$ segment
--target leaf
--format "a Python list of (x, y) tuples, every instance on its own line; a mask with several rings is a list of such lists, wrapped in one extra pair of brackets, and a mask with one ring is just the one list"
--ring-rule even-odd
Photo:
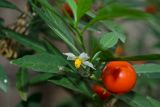
[(148, 96), (146, 97), (153, 106), (154, 107), (160, 107), (160, 101), (158, 101)]
[[(75, 23), (78, 23), (81, 17), (90, 9), (92, 4), (92, 0), (78, 0), (77, 7), (77, 17), (76, 21), (78, 21)], [(68, 0), (68, 1), (69, 1), (70, 0)]]
[(125, 102), (132, 107), (158, 107), (156, 106), (155, 105), (155, 101), (157, 105), (158, 103), (159, 105), (159, 101), (156, 100), (152, 101), (152, 102), (151, 104), (151, 100), (147, 98), (149, 97), (142, 96), (139, 94), (135, 92), (130, 92), (130, 93), (119, 96), (117, 96), (118, 98)]
[(13, 9), (19, 10), (17, 7), (17, 6), (10, 2), (6, 0), (0, 0), (0, 7)]
[(102, 23), (113, 32), (116, 34), (117, 38), (118, 38), (124, 43), (126, 40), (126, 36), (124, 31), (121, 26), (111, 21), (103, 21)]
[(64, 60), (61, 56), (49, 54), (47, 53), (43, 53), (39, 54), (33, 55), (28, 55), (18, 59), (11, 61), (11, 63), (15, 64), (21, 67), (28, 68), (32, 69), (38, 72), (56, 73), (60, 72), (59, 71), (59, 67), (61, 67), (67, 64), (66, 60)]
[(146, 77), (148, 80), (148, 78), (153, 79), (160, 79), (160, 73), (145, 73), (139, 76), (144, 77)]
[(29, 76), (27, 70), (23, 68), (19, 68), (21, 69), (17, 72), (16, 77), (16, 88), (18, 89), (20, 96), (22, 100), (27, 101), (27, 94), (28, 88)]
[(73, 39), (70, 33), (67, 28), (67, 27), (63, 21), (63, 19), (55, 12), (50, 4), (45, 0), (40, 0), (38, 1), (42, 6), (43, 7), (39, 8), (34, 4), (31, 2), (33, 8), (40, 16), (47, 24), (55, 33), (56, 34), (69, 46), (70, 46), (71, 49), (77, 53), (79, 53), (79, 52), (75, 46), (74, 43)]
[(145, 19), (149, 17), (149, 15), (144, 12), (143, 11), (132, 8), (129, 7), (129, 6), (122, 4), (110, 4), (112, 5), (107, 5), (99, 11), (97, 17), (96, 15), (96, 19), (102, 20), (105, 19), (111, 19), (119, 17), (130, 18), (135, 19), (133, 18), (138, 19)]
[(53, 74), (49, 73), (41, 73), (43, 74), (39, 74), (32, 78), (29, 83), (31, 84), (29, 85), (34, 85), (39, 83), (44, 82), (51, 78), (52, 76), (53, 78)]
[[(60, 50), (56, 48), (58, 47), (56, 47), (50, 42), (52, 41), (50, 41), (45, 38), (43, 38), (43, 40), (44, 46), (45, 46), (48, 53), (55, 54), (59, 55), (63, 57), (64, 55), (63, 56), (62, 52), (58, 51)], [(73, 70), (76, 71), (76, 69), (72, 63), (68, 61), (67, 62), (68, 66)]]
[(100, 47), (99, 46), (99, 42), (97, 38), (98, 37), (96, 37), (92, 35), (91, 35), (89, 39), (89, 41), (88, 48), (90, 53), (89, 53), (91, 56), (95, 53), (99, 51)]
[(91, 93), (86, 86), (86, 84), (82, 81), (78, 81), (74, 78), (68, 77), (60, 77), (62, 78), (55, 79), (55, 78), (51, 80), (48, 81), (57, 85), (61, 86), (74, 91), (81, 93), (88, 96), (91, 96)]
[(5, 92), (7, 92), (8, 86), (8, 79), (6, 74), (2, 66), (0, 64), (0, 89)]
[(9, 29), (3, 28), (2, 30), (8, 38), (15, 40), (20, 43), (27, 47), (28, 47), (38, 52), (45, 52), (46, 50), (42, 44), (41, 44), (37, 41), (32, 40), (23, 35), (20, 34), (13, 31)]
[(160, 64), (142, 64), (140, 65), (134, 65), (134, 67), (137, 73), (145, 73), (143, 74), (148, 73), (160, 73)]
[(66, 1), (71, 9), (73, 13), (75, 21), (76, 23), (77, 19), (77, 6), (75, 0), (66, 0)]
[(99, 10), (97, 15), (87, 24), (83, 30), (83, 32), (89, 27), (96, 23), (96, 22), (104, 20), (111, 20), (117, 18), (121, 18), (136, 19), (149, 19), (151, 16), (148, 14), (140, 10), (135, 9), (123, 4), (115, 4), (111, 3), (113, 4), (107, 5), (103, 8)]
[(114, 32), (108, 32), (110, 33), (106, 33), (102, 35), (99, 42), (100, 44), (101, 49), (105, 50), (114, 46), (118, 41), (118, 39)]

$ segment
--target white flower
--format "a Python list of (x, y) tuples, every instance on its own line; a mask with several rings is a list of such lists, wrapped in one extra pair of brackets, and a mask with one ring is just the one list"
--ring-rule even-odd
[(75, 65), (75, 66), (77, 69), (80, 68), (81, 65), (85, 67), (87, 66), (93, 69), (96, 69), (92, 66), (94, 65), (90, 62), (86, 60), (90, 59), (89, 58), (89, 56), (85, 53), (84, 52), (82, 53), (78, 56), (76, 56), (72, 53), (62, 53), (67, 56), (67, 60), (73, 60)]

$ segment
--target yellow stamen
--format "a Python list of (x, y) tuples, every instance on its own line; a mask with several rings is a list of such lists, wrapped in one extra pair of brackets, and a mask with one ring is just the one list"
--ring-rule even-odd
[(80, 67), (82, 63), (82, 59), (78, 58), (76, 58), (75, 61), (75, 66), (77, 69), (80, 68)]

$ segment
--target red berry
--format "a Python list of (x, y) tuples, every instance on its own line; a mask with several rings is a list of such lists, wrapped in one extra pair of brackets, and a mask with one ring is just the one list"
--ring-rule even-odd
[(110, 94), (106, 89), (101, 86), (97, 84), (94, 84), (92, 87), (93, 92), (94, 92), (103, 100), (107, 100), (105, 99), (109, 98)]
[(124, 52), (124, 50), (122, 46), (120, 45), (118, 45), (115, 50), (115, 54), (118, 55), (122, 55)]
[(157, 9), (155, 5), (150, 5), (145, 8), (145, 12), (150, 13), (154, 13), (158, 10)]
[(104, 85), (106, 89), (113, 93), (119, 94), (123, 94), (128, 92), (131, 91), (134, 86), (136, 82), (136, 73), (134, 69), (131, 64), (125, 61), (114, 61), (107, 63), (103, 71), (102, 76), (102, 80)]

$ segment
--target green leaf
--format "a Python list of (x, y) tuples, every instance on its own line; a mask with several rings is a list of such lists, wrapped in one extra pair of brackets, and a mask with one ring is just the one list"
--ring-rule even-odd
[(126, 40), (126, 36), (124, 31), (121, 26), (111, 21), (103, 21), (102, 23), (113, 32), (116, 34), (117, 38), (118, 38), (124, 43)]
[(142, 64), (140, 65), (134, 65), (134, 67), (137, 73), (145, 73), (143, 74), (148, 73), (160, 73), (160, 64)]
[(142, 96), (139, 94), (134, 92), (130, 92), (130, 93), (119, 96), (117, 96), (118, 98), (125, 102), (132, 107), (157, 107), (159, 106), (155, 104), (159, 104), (159, 101), (155, 100), (153, 102), (153, 99), (151, 103), (151, 99), (148, 99), (148, 97)]
[(42, 44), (41, 44), (37, 41), (32, 40), (23, 35), (20, 34), (13, 31), (9, 29), (4, 28), (1, 30), (5, 33), (6, 37), (10, 38), (11, 39), (15, 40), (20, 43), (27, 47), (32, 49), (38, 52), (45, 52), (46, 50)]
[(53, 78), (53, 74), (49, 73), (41, 73), (43, 74), (39, 74), (32, 78), (29, 83), (32, 85), (38, 84), (39, 83), (44, 82), (51, 78), (52, 76)]
[(118, 39), (114, 32), (109, 32), (104, 34), (101, 36), (99, 43), (100, 43), (100, 45), (101, 49), (105, 50), (114, 46), (118, 41)]
[(144, 19), (148, 18), (149, 15), (144, 12), (143, 11), (132, 8), (129, 7), (129, 6), (122, 4), (110, 4), (112, 5), (107, 5), (99, 11), (97, 17), (96, 15), (96, 19), (100, 20), (107, 19), (111, 19), (119, 17), (129, 18), (136, 19)]
[(148, 80), (148, 78), (151, 79), (160, 79), (160, 73), (159, 72), (157, 73), (145, 73), (139, 76), (147, 78)]
[(67, 27), (64, 22), (62, 18), (55, 12), (50, 4), (45, 0), (41, 0), (37, 1), (43, 6), (40, 8), (38, 8), (35, 4), (34, 5), (31, 1), (33, 9), (37, 12), (40, 16), (47, 24), (57, 35), (58, 36), (69, 46), (70, 46), (71, 49), (77, 53), (79, 53), (79, 52), (75, 46), (74, 43), (72, 36), (68, 30)]
[(28, 55), (18, 59), (11, 61), (11, 63), (15, 64), (21, 67), (28, 68), (32, 69), (38, 72), (56, 73), (60, 72), (59, 71), (59, 67), (61, 67), (67, 64), (66, 60), (61, 57), (61, 56), (49, 54), (47, 53), (43, 53), (39, 54), (33, 55)]
[(0, 64), (0, 89), (5, 92), (7, 92), (8, 86), (8, 79), (6, 74), (2, 66)]
[(27, 96), (28, 86), (29, 78), (28, 71), (26, 69), (22, 68), (19, 68), (21, 69), (17, 72), (16, 77), (16, 88), (18, 89), (20, 96), (22, 100), (27, 101)]
[(109, 4), (111, 5), (107, 5), (103, 8), (99, 10), (97, 15), (87, 24), (83, 30), (84, 33), (85, 29), (86, 29), (91, 26), (95, 23), (99, 21), (105, 20), (109, 20), (117, 18), (121, 18), (136, 19), (146, 19), (150, 18), (150, 15), (140, 10), (135, 9), (123, 4)]
[[(78, 23), (81, 17), (90, 9), (92, 4), (92, 0), (78, 0), (77, 7), (77, 21), (76, 19), (77, 22), (75, 23)], [(70, 0), (68, 0), (68, 1), (69, 1)]]
[(6, 0), (0, 0), (0, 7), (13, 9), (19, 10), (17, 7), (17, 6), (10, 2)]
[(153, 106), (154, 107), (160, 107), (160, 101), (158, 101), (148, 96), (146, 97)]
[(96, 37), (92, 35), (91, 35), (89, 39), (88, 49), (89, 49), (88, 53), (92, 56), (93, 56), (93, 54), (99, 51), (100, 47), (99, 46), (99, 42), (97, 38), (98, 37)]
[(73, 0), (66, 0), (66, 1), (71, 9), (73, 13), (75, 21), (76, 23), (77, 19), (77, 6), (75, 1)]
[(81, 93), (87, 96), (91, 96), (91, 93), (88, 89), (86, 85), (83, 81), (79, 81), (74, 78), (68, 77), (62, 77), (58, 78), (57, 79), (55, 78), (51, 80), (48, 81), (57, 85), (61, 86), (74, 91)]

